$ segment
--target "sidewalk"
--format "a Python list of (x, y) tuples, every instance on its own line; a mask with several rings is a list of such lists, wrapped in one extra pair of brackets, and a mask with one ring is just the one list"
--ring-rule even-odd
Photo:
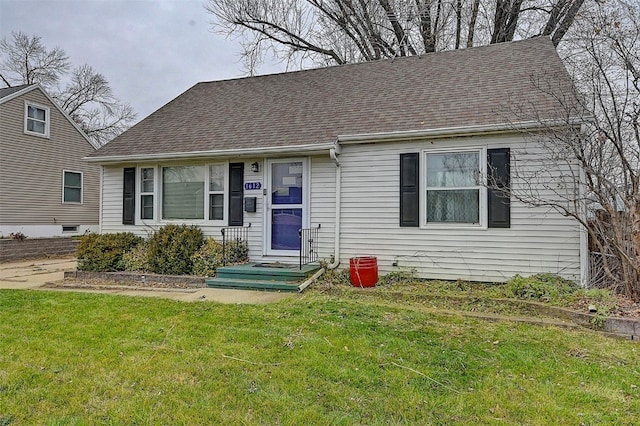
[(47, 283), (62, 281), (65, 271), (71, 271), (76, 269), (76, 260), (72, 257), (65, 258), (41, 259), (6, 262), (0, 264), (0, 289), (22, 289), (54, 291), (70, 291), (114, 294), (132, 296), (157, 297), (183, 301), (213, 301), (221, 303), (238, 304), (260, 304), (276, 302), (292, 295), (281, 293), (243, 290), (202, 288), (198, 289), (166, 289), (150, 288), (136, 289), (114, 286), (107, 288), (99, 288), (95, 287), (87, 288), (59, 287), (61, 288), (42, 287)]

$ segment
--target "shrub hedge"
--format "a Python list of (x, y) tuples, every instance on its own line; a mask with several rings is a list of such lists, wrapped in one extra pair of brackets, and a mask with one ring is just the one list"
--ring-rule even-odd
[(137, 272), (150, 272), (149, 258), (148, 253), (148, 244), (144, 241), (124, 254), (123, 258), (124, 266), (126, 271)]
[(124, 254), (131, 250), (144, 240), (132, 233), (114, 233), (112, 234), (90, 234), (84, 235), (81, 239), (77, 250), (78, 266), (78, 270), (84, 271), (103, 272), (121, 271), (125, 270), (125, 266), (123, 258)]
[[(223, 264), (223, 251), (222, 244), (209, 237), (205, 242), (201, 229), (195, 226), (179, 225), (166, 225), (153, 233), (147, 241), (131, 233), (99, 234), (90, 234), (82, 237), (77, 252), (78, 270), (98, 272), (126, 271), (143, 272), (172, 275), (190, 275), (213, 276), (219, 266)], [(245, 241), (238, 240), (228, 242), (224, 255), (227, 264), (236, 264), (248, 261), (248, 247)]]
[(234, 264), (243, 263), (248, 261), (248, 247), (246, 242), (241, 240), (231, 241), (228, 242), (223, 254), (223, 247), (221, 243), (210, 237), (205, 242), (199, 250), (192, 256), (193, 268), (193, 274), (203, 276), (214, 276), (218, 267), (222, 266), (225, 262), (223, 262), (223, 256), (226, 257), (226, 264)]
[(212, 238), (207, 238), (205, 242), (197, 252), (192, 256), (193, 270), (193, 275), (206, 276), (214, 276), (218, 267), (222, 265), (222, 244)]
[(193, 273), (193, 264), (192, 257), (203, 244), (203, 235), (201, 230), (197, 226), (177, 225), (166, 225), (154, 233), (149, 239), (147, 243), (148, 265), (151, 272), (159, 274), (178, 275), (187, 275)]

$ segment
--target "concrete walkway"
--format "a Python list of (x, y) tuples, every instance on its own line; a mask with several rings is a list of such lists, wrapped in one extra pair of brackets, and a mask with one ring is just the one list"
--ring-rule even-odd
[(84, 288), (70, 287), (43, 287), (46, 283), (62, 282), (65, 271), (71, 271), (76, 269), (76, 260), (72, 257), (63, 258), (41, 259), (0, 263), (0, 289), (22, 289), (56, 291), (71, 291), (112, 294), (134, 296), (157, 297), (183, 301), (211, 301), (234, 304), (260, 304), (276, 302), (292, 295), (283, 293), (225, 289), (212, 289), (208, 288), (192, 289), (142, 288), (135, 288), (120, 286), (113, 286), (101, 288), (97, 286)]

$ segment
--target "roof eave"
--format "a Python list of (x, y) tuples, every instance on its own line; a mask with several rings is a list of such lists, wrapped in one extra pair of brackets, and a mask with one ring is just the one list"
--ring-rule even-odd
[(528, 131), (538, 131), (554, 127), (569, 126), (577, 126), (585, 122), (585, 117), (572, 117), (568, 119), (541, 120), (525, 121), (513, 123), (504, 123), (485, 125), (457, 126), (458, 127), (426, 129), (404, 131), (371, 133), (338, 135), (337, 140), (339, 144), (352, 144), (388, 141), (401, 141), (425, 138), (471, 136), (478, 135)]
[(258, 155), (263, 156), (277, 154), (308, 153), (323, 153), (334, 147), (334, 142), (329, 143), (287, 146), (232, 149), (199, 151), (167, 153), (145, 154), (85, 157), (86, 161), (105, 165), (129, 162), (158, 161), (188, 159), (197, 159), (215, 157), (223, 157), (240, 156), (245, 157)]
[[(539, 131), (550, 128), (565, 126), (578, 126), (585, 123), (585, 117), (573, 117), (568, 119), (538, 120), (486, 125), (478, 125), (390, 132), (351, 134), (337, 135), (337, 143), (343, 145), (352, 144), (412, 140), (426, 138), (448, 138), (452, 137), (507, 133), (529, 131)], [(322, 153), (335, 147), (335, 141), (331, 143), (270, 147), (247, 148), (200, 151), (109, 156), (93, 156), (83, 158), (88, 162), (106, 165), (110, 164), (153, 161), (158, 161), (220, 157), (241, 156), (245, 157), (258, 155), (263, 156), (282, 154), (305, 153)]]

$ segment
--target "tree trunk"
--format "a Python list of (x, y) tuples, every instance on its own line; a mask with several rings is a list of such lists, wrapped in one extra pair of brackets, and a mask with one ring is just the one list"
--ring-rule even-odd
[(478, 13), (480, 0), (474, 0), (472, 7), (471, 15), (468, 32), (467, 42), (466, 47), (473, 47), (473, 40)]
[(496, 4), (496, 9), (494, 19), (494, 29), (491, 40), (491, 44), (504, 42), (508, 41), (512, 41), (520, 14), (520, 8), (523, 0), (498, 0)]
[(455, 47), (456, 51), (460, 47), (461, 33), (462, 21), (461, 23), (462, 17), (462, 2), (461, 0), (457, 0), (455, 12), (456, 12), (456, 30)]
[(573, 23), (577, 14), (585, 0), (574, 0), (553, 35), (551, 40), (556, 48), (566, 33)]
[(634, 300), (640, 300), (640, 193), (636, 192), (634, 202), (630, 209), (631, 229), (632, 258), (634, 259), (634, 276), (630, 277), (630, 281), (635, 279), (635, 283), (631, 282), (627, 284), (634, 295)]

